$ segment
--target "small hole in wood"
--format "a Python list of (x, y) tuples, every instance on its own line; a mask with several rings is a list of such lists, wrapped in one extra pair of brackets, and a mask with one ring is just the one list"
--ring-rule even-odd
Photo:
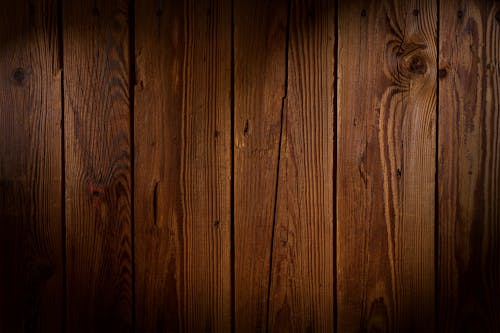
[(363, 9), (361, 11), (361, 16), (364, 17), (366, 16), (366, 11), (367, 10)]

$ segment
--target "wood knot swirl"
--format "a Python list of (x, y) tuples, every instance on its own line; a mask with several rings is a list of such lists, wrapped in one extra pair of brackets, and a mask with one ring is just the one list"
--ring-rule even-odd
[(416, 55), (409, 58), (408, 69), (410, 73), (421, 75), (425, 74), (427, 70), (427, 66), (424, 59), (420, 56)]

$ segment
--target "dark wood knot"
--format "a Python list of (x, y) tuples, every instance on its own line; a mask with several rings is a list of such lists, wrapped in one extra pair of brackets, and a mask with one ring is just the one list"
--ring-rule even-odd
[(409, 61), (409, 64), (408, 68), (411, 73), (415, 74), (424, 75), (427, 69), (427, 66), (424, 60), (421, 56), (412, 56)]
[(366, 16), (366, 11), (367, 10), (363, 9), (361, 11), (361, 16), (364, 17)]
[(22, 85), (25, 83), (26, 77), (26, 73), (24, 69), (20, 67), (14, 71), (13, 76), (14, 82), (18, 84), (18, 85)]
[(457, 15), (458, 19), (462, 19), (464, 14), (462, 10), (459, 10), (457, 13)]
[(413, 16), (418, 16), (419, 14), (419, 10), (418, 9), (414, 9), (412, 13), (413, 13)]
[(439, 69), (438, 73), (438, 77), (441, 78), (445, 78), (447, 75), (447, 70), (443, 68), (441, 69)]

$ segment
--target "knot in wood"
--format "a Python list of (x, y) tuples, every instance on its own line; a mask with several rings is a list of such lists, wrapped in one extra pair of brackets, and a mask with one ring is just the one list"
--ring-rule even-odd
[(14, 71), (13, 76), (14, 81), (19, 85), (25, 84), (24, 83), (26, 79), (26, 74), (24, 69), (20, 67)]
[(415, 55), (416, 56), (411, 56), (409, 60), (408, 69), (410, 73), (422, 75), (425, 74), (426, 70), (427, 70), (427, 66), (424, 60), (421, 56)]

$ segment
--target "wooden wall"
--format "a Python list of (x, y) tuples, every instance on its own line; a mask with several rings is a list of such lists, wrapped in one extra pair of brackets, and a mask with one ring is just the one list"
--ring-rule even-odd
[(254, 0), (21, 0), (3, 1), (0, 13), (0, 331), (99, 331), (332, 332), (499, 332), (500, 326), (500, 2), (493, 0)]

